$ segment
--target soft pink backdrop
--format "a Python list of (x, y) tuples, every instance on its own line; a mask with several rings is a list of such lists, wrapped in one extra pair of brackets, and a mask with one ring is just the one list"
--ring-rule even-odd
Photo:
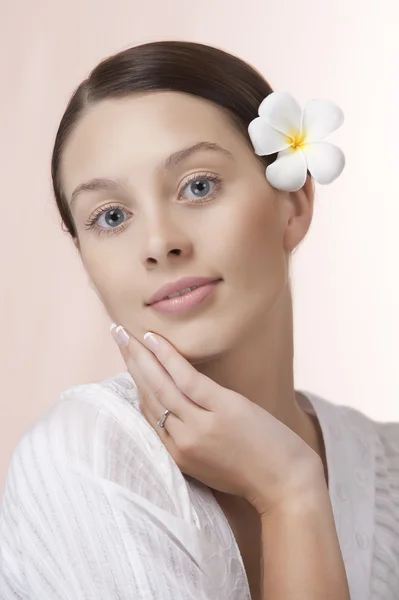
[(20, 437), (58, 398), (61, 392), (72, 385), (109, 377), (126, 367), (109, 333), (110, 320), (90, 287), (72, 242), (61, 229), (50, 187), (50, 156), (55, 131), (71, 92), (101, 58), (129, 46), (159, 39), (183, 39), (213, 44), (241, 56), (262, 71), (275, 89), (290, 91), (303, 103), (312, 97), (328, 97), (344, 108), (346, 123), (331, 139), (345, 150), (348, 165), (342, 176), (330, 187), (318, 187), (314, 220), (311, 230), (295, 259), (293, 276), (296, 347), (296, 388), (312, 390), (337, 403), (350, 405), (379, 420), (399, 420), (399, 251), (397, 247), (399, 214), (397, 177), (399, 172), (398, 75), (399, 41), (397, 34), (399, 19), (396, 0), (300, 0), (200, 1), (137, 2), (125, 0), (11, 1), (0, 4), (1, 73), (0, 150), (1, 186), (1, 307), (0, 486), (1, 495), (11, 454)]

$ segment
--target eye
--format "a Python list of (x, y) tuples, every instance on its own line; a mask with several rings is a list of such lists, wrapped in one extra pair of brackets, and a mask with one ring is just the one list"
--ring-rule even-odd
[(187, 197), (183, 192), (187, 189), (188, 199), (198, 203), (206, 202), (212, 200), (220, 190), (221, 186), (221, 178), (213, 174), (208, 173), (204, 174), (194, 174), (190, 176), (179, 191), (179, 199)]
[[(194, 174), (189, 177), (179, 191), (179, 199), (187, 199), (190, 204), (202, 204), (211, 201), (221, 189), (222, 183), (220, 176), (210, 173)], [(110, 235), (122, 231), (128, 223), (129, 219), (123, 218), (123, 213), (133, 214), (126, 209), (116, 204), (109, 204), (99, 208), (93, 213), (85, 224), (85, 230), (92, 230), (99, 235)], [(184, 194), (185, 190), (188, 190), (188, 197)]]
[[(127, 218), (121, 223), (123, 213), (127, 213), (130, 212), (118, 205), (111, 204), (98, 208), (85, 224), (85, 229), (89, 230), (93, 229), (96, 234), (103, 235), (113, 234), (116, 230), (121, 231), (127, 223)], [(110, 225), (110, 228), (104, 226), (104, 221), (106, 225)], [(103, 223), (100, 223), (102, 219)]]

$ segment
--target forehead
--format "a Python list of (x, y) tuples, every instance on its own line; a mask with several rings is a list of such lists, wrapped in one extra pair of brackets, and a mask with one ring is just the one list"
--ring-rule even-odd
[(135, 177), (140, 173), (154, 169), (168, 155), (184, 147), (204, 140), (219, 143), (234, 153), (234, 145), (242, 144), (240, 137), (223, 110), (204, 99), (186, 94), (174, 92), (151, 92), (118, 99), (104, 100), (90, 107), (80, 119), (65, 145), (61, 165), (61, 174), (66, 195), (69, 199), (73, 190), (80, 182), (96, 177), (107, 176), (111, 177), (124, 176), (133, 169)]

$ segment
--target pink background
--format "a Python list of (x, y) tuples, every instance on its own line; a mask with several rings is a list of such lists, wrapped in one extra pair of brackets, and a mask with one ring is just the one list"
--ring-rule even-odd
[(264, 74), (274, 89), (291, 92), (303, 104), (310, 98), (325, 97), (339, 103), (346, 115), (345, 125), (330, 138), (346, 152), (347, 166), (342, 176), (329, 187), (317, 186), (314, 221), (307, 238), (294, 259), (293, 282), (296, 346), (296, 388), (311, 390), (339, 404), (348, 404), (379, 420), (399, 420), (399, 261), (398, 238), (399, 208), (397, 180), (399, 169), (398, 69), (399, 55), (397, 0), (292, 0), (200, 1), (175, 0), (142, 3), (125, 0), (3, 1), (0, 7), (1, 70), (0, 153), (1, 185), (1, 301), (0, 497), (13, 448), (27, 429), (56, 401), (63, 390), (75, 384), (101, 380), (126, 368), (109, 332), (110, 320), (88, 282), (74, 246), (61, 228), (50, 186), (50, 157), (55, 131), (70, 94), (96, 63), (104, 57), (134, 44), (161, 39), (180, 39), (213, 44), (248, 60)]

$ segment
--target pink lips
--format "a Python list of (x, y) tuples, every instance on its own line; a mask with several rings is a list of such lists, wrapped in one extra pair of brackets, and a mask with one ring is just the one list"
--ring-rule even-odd
[(212, 281), (180, 296), (169, 299), (162, 299), (150, 305), (152, 309), (158, 312), (168, 314), (180, 314), (185, 313), (193, 309), (202, 303), (210, 296), (211, 296), (222, 280)]
[(174, 282), (169, 283), (159, 288), (150, 298), (146, 304), (148, 305), (152, 305), (157, 302), (164, 299), (165, 297), (174, 293), (182, 291), (184, 289), (195, 286), (198, 288), (212, 282), (218, 281), (221, 279), (206, 277), (186, 277)]

